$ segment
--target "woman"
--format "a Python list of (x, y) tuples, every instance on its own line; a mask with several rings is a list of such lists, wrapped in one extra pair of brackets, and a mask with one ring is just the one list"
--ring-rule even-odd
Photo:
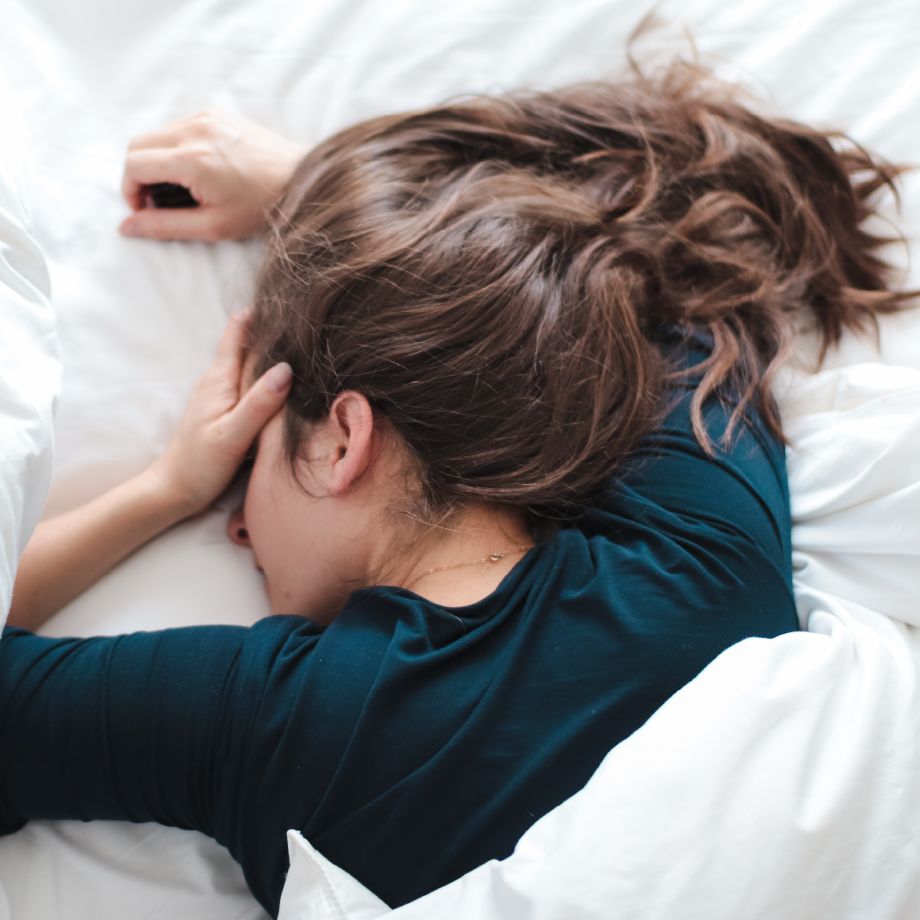
[[(0, 644), (0, 744), (12, 752), (0, 766), (0, 827), (9, 833), (34, 817), (118, 818), (200, 829), (230, 848), (258, 900), (275, 915), (287, 866), (285, 831), (291, 827), (392, 905), (407, 902), (512, 849), (527, 827), (582, 786), (605, 755), (731, 643), (795, 630), (783, 440), (769, 384), (801, 321), (815, 321), (826, 346), (904, 302), (907, 295), (887, 290), (877, 239), (862, 228), (871, 196), (898, 173), (853, 145), (836, 152), (827, 135), (798, 124), (759, 117), (693, 67), (678, 62), (665, 74), (538, 94), (480, 98), (355, 124), (298, 159), (269, 215), (268, 242), (250, 317), (233, 321), (168, 450), (142, 477), (40, 529), (24, 557), (14, 600), (15, 622), (34, 625), (134, 547), (221, 494), (256, 439), (245, 504), (228, 525), (231, 538), (251, 548), (275, 613), (250, 627), (191, 627), (110, 638), (50, 639), (8, 627)], [(202, 207), (183, 214), (139, 211), (131, 221), (159, 221), (159, 236), (243, 234), (253, 216), (224, 231), (214, 220), (222, 208), (198, 179), (222, 171), (201, 154), (220, 132), (194, 121), (141, 141), (129, 156), (124, 189), (139, 210), (148, 184), (167, 180), (188, 186)]]

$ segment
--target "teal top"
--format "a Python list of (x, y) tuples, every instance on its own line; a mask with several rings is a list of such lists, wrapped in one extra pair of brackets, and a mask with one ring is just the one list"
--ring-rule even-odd
[[(423, 895), (490, 859), (506, 857), (529, 826), (584, 785), (606, 754), (727, 647), (750, 636), (772, 637), (798, 628), (791, 583), (789, 506), (783, 446), (768, 434), (755, 413), (730, 450), (707, 458), (690, 432), (687, 387), (666, 420), (577, 522), (528, 552), (488, 597), (467, 606), (446, 609), (403, 588), (380, 586), (355, 591), (333, 624), (324, 629), (294, 615), (270, 615), (249, 628), (226, 626), (185, 627), (111, 637), (50, 639), (7, 627), (0, 648), (0, 832), (13, 832), (31, 818), (121, 819), (199, 829), (230, 849), (260, 904), (275, 916), (288, 864), (285, 831), (295, 827), (328, 857), (394, 907)], [(707, 430), (718, 439), (728, 412), (713, 400), (706, 409)]]

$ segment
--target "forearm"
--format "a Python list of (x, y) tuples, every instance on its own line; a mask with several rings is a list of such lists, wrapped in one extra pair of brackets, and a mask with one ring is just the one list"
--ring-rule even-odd
[(152, 538), (187, 516), (188, 509), (172, 496), (156, 474), (147, 470), (79, 508), (39, 523), (21, 558), (14, 587), (9, 624), (35, 630), (54, 613), (92, 585), (118, 563)]

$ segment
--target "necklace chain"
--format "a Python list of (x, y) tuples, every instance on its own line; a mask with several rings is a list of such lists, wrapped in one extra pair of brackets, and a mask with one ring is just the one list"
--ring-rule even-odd
[(527, 545), (520, 545), (498, 552), (493, 552), (486, 556), (474, 561), (454, 563), (432, 567), (414, 578), (406, 587), (409, 588), (423, 578), (435, 572), (465, 566), (479, 565), (487, 563), (496, 563), (510, 554), (527, 551), (532, 547)]

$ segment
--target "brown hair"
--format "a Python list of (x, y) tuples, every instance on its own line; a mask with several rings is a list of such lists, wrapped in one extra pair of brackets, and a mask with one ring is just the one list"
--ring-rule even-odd
[(865, 229), (874, 196), (904, 169), (884, 163), (844, 135), (757, 114), (699, 64), (678, 60), (657, 74), (645, 73), (631, 60), (631, 74), (621, 82), (589, 82), (554, 91), (467, 97), (430, 108), (370, 119), (327, 138), (301, 161), (271, 217), (267, 253), (257, 281), (253, 333), (261, 370), (281, 359), (291, 363), (296, 378), (286, 409), (286, 447), (293, 462), (307, 433), (304, 425), (324, 417), (338, 392), (357, 388), (405, 441), (418, 466), (428, 516), (476, 499), (512, 504), (544, 516), (577, 507), (599, 487), (657, 422), (673, 371), (661, 348), (663, 330), (705, 330), (714, 344), (710, 357), (685, 373), (703, 374), (691, 404), (695, 435), (706, 450), (713, 450), (700, 415), (705, 399), (731, 392), (736, 400), (727, 436), (753, 406), (775, 434), (783, 436), (769, 385), (802, 317), (814, 320), (826, 351), (846, 329), (861, 330), (905, 304), (912, 292), (889, 291), (879, 246), (890, 241)]

